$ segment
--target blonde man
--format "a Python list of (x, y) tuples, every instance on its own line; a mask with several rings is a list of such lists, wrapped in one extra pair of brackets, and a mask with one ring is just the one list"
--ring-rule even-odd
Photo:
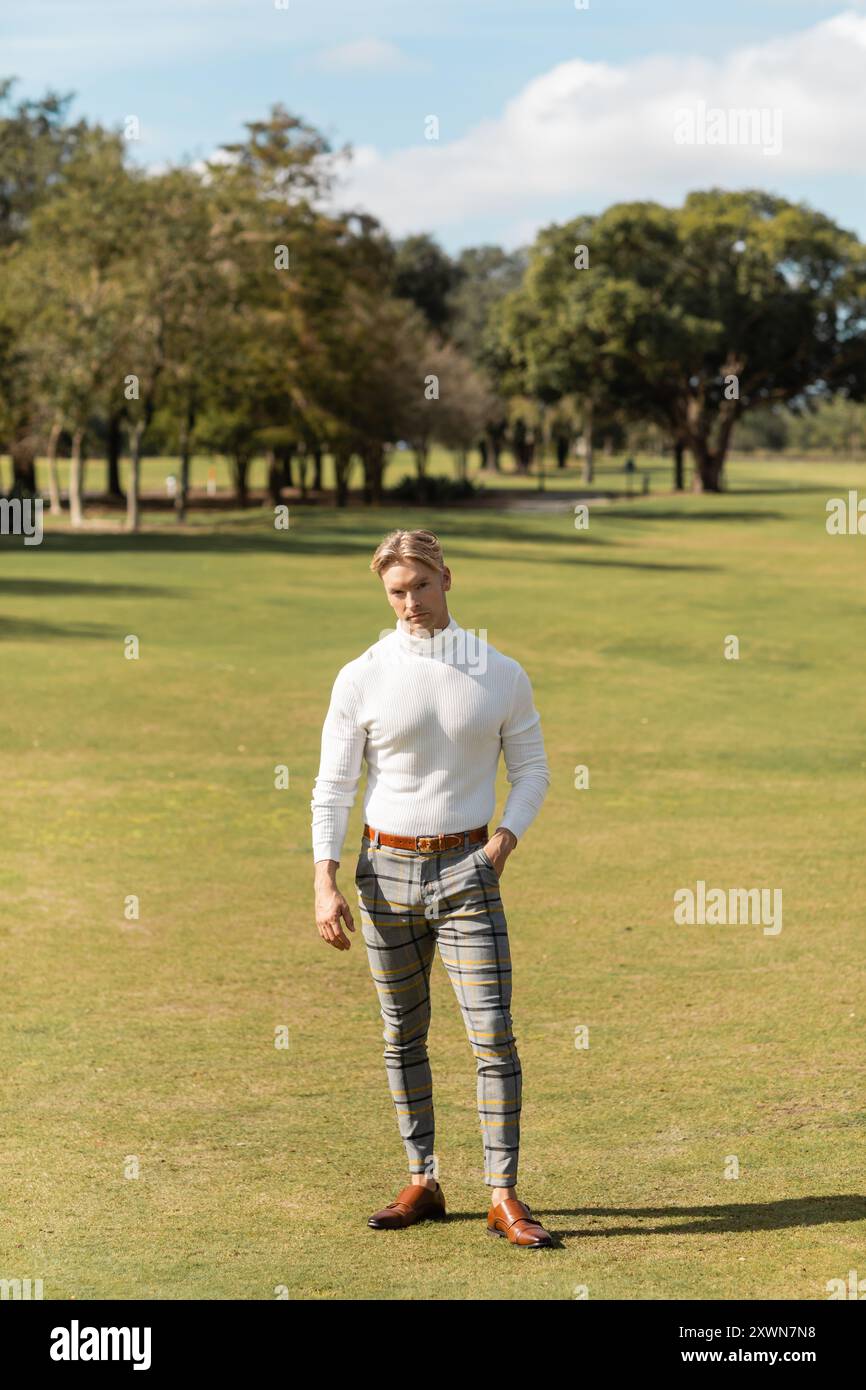
[[(384, 538), (370, 563), (397, 618), (395, 629), (338, 671), (323, 729), (320, 766), (311, 801), (317, 928), (322, 939), (340, 951), (351, 948), (342, 926), (355, 931), (349, 904), (337, 888), (336, 872), (363, 764), (368, 763), (363, 836), (355, 877), (364, 941), (384, 1023), (386, 1072), (409, 1165), (409, 1184), (367, 1222), (373, 1229), (398, 1228), (446, 1215), (444, 1196), (435, 1173), (433, 1094), (426, 1039), (430, 1020), (430, 972), (436, 945), (454, 987), (476, 1061), (478, 1108), (484, 1147), (484, 1183), (491, 1189), (486, 1231), (527, 1249), (551, 1246), (551, 1237), (516, 1194), (523, 1078), (511, 1021), (511, 960), (499, 880), (508, 857), (538, 812), (551, 780), (529, 679), (520, 664), (461, 628), (449, 613), (446, 597), (453, 581), (437, 536), (426, 530), (396, 530)], [(504, 753), (511, 789), (492, 837), (487, 824), (495, 811), (495, 781), (500, 752)]]

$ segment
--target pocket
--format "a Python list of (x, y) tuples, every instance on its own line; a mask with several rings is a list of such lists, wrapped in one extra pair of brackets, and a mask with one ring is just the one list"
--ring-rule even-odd
[(476, 853), (481, 858), (481, 862), (487, 866), (492, 871), (498, 883), (499, 879), (499, 874), (489, 856), (483, 846), (481, 845)]

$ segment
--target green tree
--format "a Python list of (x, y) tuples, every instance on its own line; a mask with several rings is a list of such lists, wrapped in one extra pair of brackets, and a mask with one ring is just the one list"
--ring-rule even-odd
[(352, 271), (344, 243), (350, 238), (344, 221), (327, 217), (318, 206), (333, 188), (334, 163), (328, 143), (318, 132), (277, 104), (265, 121), (247, 123), (247, 139), (224, 147), (226, 159), (209, 165), (208, 180), (214, 199), (217, 232), (227, 288), (226, 349), (214, 371), (202, 422), (203, 437), (230, 455), (236, 492), (242, 504), (247, 500), (247, 473), (252, 456), (263, 449), (271, 456), (271, 494), (278, 495), (276, 460), (297, 445), (316, 453), (328, 416), (318, 399), (318, 375), (328, 373), (329, 320), (339, 317), (341, 296)]
[[(621, 410), (633, 418), (661, 421), (677, 448), (688, 447), (695, 459), (695, 486), (710, 492), (721, 489), (723, 468), (736, 421), (750, 408), (838, 392), (860, 400), (866, 391), (866, 248), (822, 214), (761, 192), (729, 193), (715, 191), (689, 194), (682, 209), (667, 209), (653, 203), (618, 204), (596, 218), (582, 218), (539, 234), (522, 289), (504, 303), (504, 330), (520, 333), (510, 352), (531, 393), (543, 388), (580, 396), (591, 419), (600, 410)], [(589, 265), (577, 269), (577, 247), (587, 248)]]
[(71, 436), (69, 503), (71, 521), (76, 527), (83, 521), (83, 475), (88, 422), (95, 411), (104, 417), (120, 397), (119, 367), (129, 332), (130, 265), (134, 241), (133, 191), (144, 182), (144, 174), (133, 175), (125, 168), (123, 142), (120, 136), (95, 128), (84, 132), (66, 166), (58, 189), (33, 212), (27, 235), (10, 262), (11, 273), (28, 307), (27, 320), (19, 327), (19, 347), (31, 381), (39, 382), (44, 418), (51, 419), (54, 430), (62, 426)]
[[(56, 449), (60, 431), (41, 391), (41, 384), (30, 357), (19, 340), (30, 319), (30, 306), (15, 275), (15, 258), (27, 239), (34, 213), (50, 197), (88, 127), (85, 122), (68, 123), (67, 112), (72, 97), (50, 93), (38, 100), (12, 101), (13, 78), (0, 80), (0, 445), (4, 444), (12, 459), (13, 491), (32, 493), (36, 490), (35, 460), (40, 444), (46, 441), (51, 452)], [(60, 506), (54, 478), (52, 492), (54, 509)]]
[(452, 297), (461, 279), (460, 270), (430, 234), (419, 234), (408, 237), (397, 243), (393, 262), (392, 291), (397, 297), (409, 300), (421, 311), (430, 327), (442, 334), (446, 333), (452, 316)]

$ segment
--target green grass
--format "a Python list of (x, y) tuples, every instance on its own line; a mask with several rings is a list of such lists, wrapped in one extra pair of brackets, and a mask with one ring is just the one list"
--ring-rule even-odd
[[(39, 549), (0, 541), (0, 758), (5, 800), (0, 927), (3, 978), (3, 1208), (0, 1277), (42, 1277), (47, 1298), (271, 1298), (280, 1284), (300, 1298), (569, 1299), (586, 1284), (591, 1298), (826, 1298), (826, 1280), (866, 1269), (863, 904), (865, 538), (826, 535), (824, 501), (866, 483), (862, 466), (734, 465), (727, 496), (658, 498), (593, 508), (588, 533), (563, 512), (293, 509), (291, 531), (275, 533), (263, 508), (176, 524), (154, 513), (141, 536), (50, 528)], [(441, 535), (454, 577), (450, 610), (528, 668), (542, 718), (553, 780), (547, 802), (502, 875), (515, 967), (514, 1021), (525, 1077), (520, 1193), (560, 1239), (559, 1249), (530, 1254), (487, 1239), (473, 1061), (447, 975), (436, 959), (431, 1039), (440, 1175), (453, 1219), (403, 1232), (370, 1232), (365, 1219), (404, 1183), (403, 1155), (382, 1065), (381, 1022), (359, 932), (348, 954), (327, 949), (314, 930), (309, 800), (331, 679), (393, 620), (368, 562), (377, 540), (395, 524), (430, 526)], [(783, 888), (784, 930), (772, 938), (755, 926), (675, 926), (672, 893), (701, 879), (722, 886)], [(351, 903), (361, 817), (358, 794), (339, 880)], [(289, 764), (290, 790), (273, 789), (275, 764)], [(573, 789), (575, 765), (590, 766), (590, 790)], [(726, 635), (739, 636), (740, 661), (722, 659)], [(575, 1025), (590, 1026), (590, 1050), (574, 1049)], [(123, 659), (127, 634), (139, 636), (140, 660)], [(140, 920), (124, 920), (124, 900), (139, 896)], [(738, 1156), (740, 1179), (724, 1179), (726, 1156)], [(288, 1050), (273, 1047), (278, 1026), (288, 1026)], [(139, 1178), (123, 1176), (128, 1155), (140, 1161)]]

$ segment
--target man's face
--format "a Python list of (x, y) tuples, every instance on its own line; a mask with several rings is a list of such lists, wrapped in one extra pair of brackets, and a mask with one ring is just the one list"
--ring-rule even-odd
[(382, 577), (388, 601), (398, 617), (403, 620), (410, 632), (415, 635), (431, 634), (436, 630), (442, 630), (447, 627), (449, 620), (445, 595), (451, 584), (451, 576), (447, 566), (441, 573), (415, 560), (391, 565), (383, 572)]

